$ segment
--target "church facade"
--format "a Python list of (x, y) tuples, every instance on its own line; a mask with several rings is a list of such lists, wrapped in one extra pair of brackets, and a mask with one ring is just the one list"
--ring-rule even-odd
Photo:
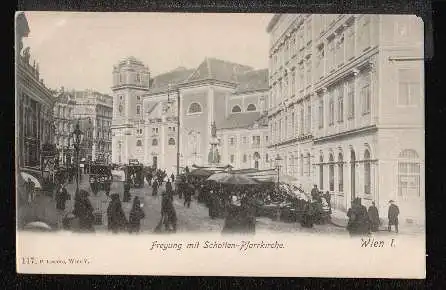
[[(213, 138), (211, 134), (212, 124), (216, 127), (219, 140), (217, 148), (220, 164), (228, 164), (228, 152), (224, 139), (228, 130), (237, 128), (225, 128), (230, 123), (238, 123), (248, 115), (252, 126), (266, 109), (266, 99), (268, 87), (267, 70), (255, 70), (251, 67), (208, 57), (195, 69), (180, 68), (151, 78), (149, 68), (132, 56), (116, 64), (113, 74), (112, 163), (125, 164), (135, 159), (147, 166), (152, 166), (165, 169), (169, 172), (175, 173), (177, 169), (177, 155), (179, 146), (179, 154), (180, 168), (193, 165), (204, 166), (210, 163), (211, 142)], [(231, 115), (236, 99), (246, 99), (246, 107), (240, 107), (241, 111)], [(178, 115), (180, 126), (180, 140), (178, 140)]]

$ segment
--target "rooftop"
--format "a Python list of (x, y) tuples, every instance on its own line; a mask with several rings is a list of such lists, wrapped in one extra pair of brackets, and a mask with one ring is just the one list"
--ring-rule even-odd
[(238, 80), (238, 85), (235, 91), (236, 95), (238, 93), (250, 92), (249, 91), (265, 90), (269, 89), (268, 69), (262, 69), (246, 72), (237, 76)]
[(218, 80), (227, 82), (231, 82), (238, 83), (238, 75), (245, 72), (254, 70), (253, 68), (248, 66), (235, 63), (214, 58), (206, 58), (190, 76), (187, 80), (188, 82), (195, 81), (210, 79)]
[(151, 80), (150, 91), (150, 93), (153, 93), (167, 90), (169, 85), (175, 85), (184, 81), (193, 73), (195, 69), (187, 69), (183, 67), (179, 67), (179, 68), (163, 74), (161, 74), (155, 77)]
[(229, 115), (229, 117), (224, 120), (217, 128), (218, 129), (227, 129), (242, 128), (246, 128), (251, 126), (258, 120), (262, 117), (261, 113), (259, 112), (247, 112), (245, 113), (238, 113)]

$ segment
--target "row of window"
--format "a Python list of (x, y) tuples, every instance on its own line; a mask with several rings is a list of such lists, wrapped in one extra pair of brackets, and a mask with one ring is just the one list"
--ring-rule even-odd
[[(254, 145), (260, 146), (261, 140), (261, 136), (255, 135), (257, 136), (252, 136), (252, 140), (251, 144)], [(229, 145), (231, 146), (235, 146), (237, 142), (237, 138), (235, 137), (230, 137), (228, 141)], [(245, 136), (243, 136), (242, 139), (242, 144), (247, 144), (248, 142), (248, 138)], [(265, 141), (267, 144), (268, 140), (268, 136), (265, 136)]]
[(307, 102), (306, 104), (302, 104), (297, 107), (291, 114), (287, 114), (283, 113), (277, 117), (269, 124), (270, 135), (272, 136), (272, 142), (279, 142), (287, 139), (296, 135), (300, 135), (299, 136), (311, 133), (311, 105)]
[[(168, 141), (168, 145), (175, 145), (176, 143), (174, 138), (169, 138)], [(158, 146), (158, 139), (154, 139), (156, 138), (152, 139), (152, 146)], [(137, 140), (136, 145), (136, 146), (141, 147), (142, 145), (142, 140)]]
[[(231, 112), (233, 113), (237, 113), (242, 112), (242, 110), (240, 106), (238, 105), (236, 105), (232, 107)], [(257, 109), (255, 105), (253, 104), (249, 104), (246, 109), (246, 111), (256, 111)]]
[[(316, 80), (322, 77), (347, 61), (353, 58), (355, 54), (355, 44), (362, 51), (370, 46), (371, 40), (370, 36), (371, 32), (370, 19), (370, 15), (363, 15), (356, 26), (358, 30), (356, 41), (355, 38), (355, 23), (350, 24), (336, 34), (329, 35), (321, 42), (314, 44), (315, 56), (313, 58), (310, 51), (306, 56), (299, 59), (297, 64), (291, 64), (290, 70), (284, 69), (279, 73), (284, 74), (278, 77), (278, 81), (273, 84), (270, 96), (270, 107), (274, 107), (285, 99), (294, 96), (296, 92), (301, 90), (309, 86)], [(291, 53), (286, 53), (281, 56), (283, 60), (280, 66), (274, 65), (274, 61), (272, 62), (271, 75), (278, 69), (285, 67), (285, 63), (295, 56), (298, 50), (296, 45)], [(295, 43), (295, 37), (292, 37), (291, 43)], [(284, 46), (289, 47), (288, 40)], [(344, 38), (346, 38), (346, 45), (344, 45)], [(284, 53), (279, 50), (279, 54)], [(278, 57), (276, 53), (273, 57)]]
[[(258, 152), (254, 152), (253, 156), (249, 155), (249, 160), (251, 160), (251, 158), (255, 161), (260, 161), (261, 158), (259, 153)], [(246, 163), (248, 160), (248, 156), (247, 154), (243, 154), (241, 159), (242, 163)], [(232, 163), (232, 165), (235, 161), (235, 155), (233, 154), (231, 154), (229, 160), (230, 158), (230, 163)], [(268, 159), (268, 154), (265, 155), (267, 156), (266, 158)]]

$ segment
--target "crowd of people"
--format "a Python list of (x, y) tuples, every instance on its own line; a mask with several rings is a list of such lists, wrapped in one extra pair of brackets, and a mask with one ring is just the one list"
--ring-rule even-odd
[[(381, 224), (381, 219), (380, 221), (378, 210), (374, 201), (368, 209), (362, 204), (361, 198), (355, 198), (352, 202), (352, 204), (347, 213), (348, 219), (347, 229), (350, 235), (366, 235), (375, 232), (379, 231), (379, 227)], [(399, 209), (392, 199), (389, 201), (388, 218), (388, 226), (387, 230), (390, 232), (393, 225), (397, 234), (398, 232), (398, 221)]]
[[(155, 228), (155, 232), (176, 232), (178, 219), (173, 201), (175, 195), (184, 200), (183, 204), (185, 208), (190, 208), (193, 197), (208, 208), (208, 214), (210, 219), (224, 218), (223, 233), (236, 232), (255, 233), (256, 219), (262, 206), (272, 204), (280, 204), (280, 209), (291, 208), (300, 215), (297, 220), (304, 228), (311, 228), (316, 224), (322, 224), (328, 221), (332, 212), (331, 197), (329, 192), (322, 193), (315, 185), (306, 198), (286, 194), (274, 183), (267, 183), (256, 185), (230, 185), (209, 181), (203, 176), (193, 176), (187, 169), (185, 173), (176, 177), (173, 173), (169, 176), (165, 170), (153, 169), (143, 172), (147, 182), (152, 189), (152, 196), (158, 196), (160, 189), (165, 184), (161, 197), (161, 213), (159, 222)], [(108, 230), (113, 233), (123, 232), (136, 233), (141, 230), (141, 222), (145, 217), (142, 201), (136, 195), (132, 199), (130, 182), (125, 179), (123, 187), (123, 195), (122, 202), (118, 193), (110, 193), (110, 183), (105, 188), (105, 193), (110, 199), (106, 212)], [(348, 222), (346, 229), (352, 235), (362, 235), (378, 231), (381, 224), (377, 208), (374, 202), (368, 209), (362, 204), (360, 198), (355, 198), (347, 212)], [(94, 231), (95, 217), (95, 211), (88, 196), (89, 192), (85, 190), (80, 190), (74, 194), (74, 210), (64, 217), (63, 227), (89, 232)], [(66, 202), (72, 198), (67, 191), (65, 184), (61, 182), (57, 187), (55, 194), (56, 208), (62, 212), (66, 211)], [(388, 217), (389, 221), (388, 228), (389, 232), (394, 227), (398, 233), (398, 222), (399, 208), (390, 200)], [(32, 181), (28, 180), (25, 185), (31, 199), (34, 191)], [(132, 202), (131, 209), (127, 217), (122, 207), (122, 203)], [(94, 194), (98, 193), (93, 189)]]

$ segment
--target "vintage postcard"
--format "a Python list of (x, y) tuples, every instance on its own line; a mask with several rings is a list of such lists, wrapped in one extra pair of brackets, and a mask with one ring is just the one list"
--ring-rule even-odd
[(21, 12), (15, 14), (16, 104), (16, 129), (17, 269), (18, 273), (166, 275), (205, 276), (350, 277), (425, 278), (425, 186), (423, 21), (416, 16), (359, 14), (246, 14)]

